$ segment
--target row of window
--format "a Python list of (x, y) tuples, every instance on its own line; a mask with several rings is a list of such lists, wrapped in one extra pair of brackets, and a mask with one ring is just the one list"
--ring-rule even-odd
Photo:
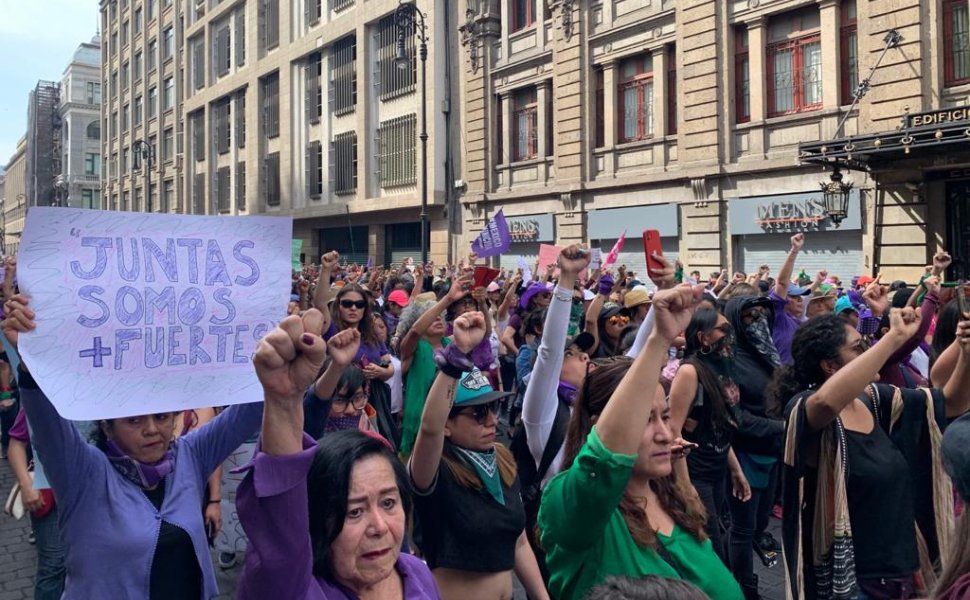
[[(141, 154), (134, 148), (122, 148), (119, 163), (119, 156), (117, 152), (112, 153), (111, 159), (108, 164), (108, 177), (113, 178), (117, 175), (125, 175), (134, 170), (141, 170)], [(162, 133), (161, 155), (157, 151), (157, 137), (153, 135), (149, 136), (147, 142), (151, 148), (152, 155), (164, 162), (170, 162), (174, 160), (175, 154), (175, 139), (173, 127), (168, 127)], [(86, 156), (85, 171), (88, 175), (96, 174), (100, 169), (100, 155), (90, 154)], [(88, 158), (98, 156), (97, 162), (89, 162)]]
[[(175, 206), (175, 183), (173, 179), (166, 179), (162, 185), (162, 193), (159, 199), (155, 184), (150, 183), (148, 197), (152, 199), (152, 211), (167, 213)], [(113, 194), (110, 199), (112, 209), (124, 211), (147, 211), (147, 205), (143, 205), (143, 188), (139, 186), (134, 188), (131, 194), (127, 191)], [(100, 195), (96, 197), (96, 202), (100, 205)]]
[[(151, 86), (147, 92), (147, 97), (143, 113), (143, 99), (141, 95), (135, 97), (131, 103), (122, 104), (119, 122), (119, 110), (112, 111), (112, 135), (116, 136), (132, 127), (142, 124), (144, 120), (150, 120), (158, 117), (159, 107), (158, 86)], [(174, 108), (175, 104), (174, 89), (174, 77), (168, 77), (162, 81), (162, 92), (160, 109), (164, 112)]]
[(130, 85), (142, 79), (143, 67), (145, 73), (153, 73), (157, 68), (160, 53), (161, 62), (172, 58), (174, 51), (174, 28), (170, 26), (162, 31), (162, 46), (159, 50), (158, 40), (154, 38), (150, 39), (144, 53), (140, 50), (136, 51), (131, 61), (125, 60), (121, 64), (119, 81), (119, 70), (112, 70), (108, 87), (111, 96), (115, 96), (123, 89), (128, 89)]
[[(145, 0), (145, 7), (144, 14), (148, 21), (156, 16), (156, 0)], [(116, 21), (118, 17), (118, 11), (119, 7), (118, 0), (112, 0), (109, 5), (109, 15), (112, 23)], [(120, 0), (120, 4), (121, 11), (127, 10), (129, 4), (129, 0)], [(162, 0), (162, 9), (170, 7), (174, 1), (171, 0)], [(135, 7), (135, 14), (140, 15), (143, 13), (140, 5)]]

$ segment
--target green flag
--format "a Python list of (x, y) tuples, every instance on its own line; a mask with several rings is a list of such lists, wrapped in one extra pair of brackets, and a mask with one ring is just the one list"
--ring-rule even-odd
[(301, 252), (303, 243), (303, 239), (294, 239), (292, 242), (292, 269), (295, 271), (302, 271)]

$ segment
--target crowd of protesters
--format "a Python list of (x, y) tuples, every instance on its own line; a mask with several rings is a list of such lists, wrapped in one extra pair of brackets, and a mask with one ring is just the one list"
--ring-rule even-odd
[[(288, 315), (260, 342), (252, 359), (264, 396), (236, 406), (96, 421), (89, 427), (63, 419), (16, 356), (17, 339), (36, 327), (29, 297), (14, 290), (15, 260), (7, 263), (3, 328), (7, 341), (0, 374), (2, 434), (38, 546), (35, 598), (210, 599), (218, 594), (209, 547), (226, 519), (238, 519), (247, 541), (239, 598), (510, 600), (515, 577), (532, 600), (670, 598), (759, 599), (754, 561), (781, 562), (791, 598), (857, 599), (970, 598), (970, 517), (961, 509), (970, 498), (970, 304), (964, 287), (943, 281), (951, 258), (940, 252), (914, 287), (861, 275), (845, 282), (827, 272), (794, 274), (806, 237), (797, 233), (779, 273), (713, 273), (708, 279), (655, 255), (650, 273), (590, 268), (591, 253), (582, 245), (564, 247), (556, 263), (534, 274), (485, 268), (475, 259), (445, 268), (406, 260), (393, 268), (347, 265), (335, 251), (293, 274)], [(250, 453), (236, 471), (234, 511), (225, 510), (226, 459), (242, 446)], [(767, 531), (772, 516), (783, 519), (781, 542)], [(225, 569), (236, 561), (232, 546), (217, 561)]]

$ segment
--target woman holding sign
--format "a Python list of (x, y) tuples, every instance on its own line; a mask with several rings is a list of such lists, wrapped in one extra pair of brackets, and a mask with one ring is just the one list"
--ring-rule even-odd
[[(262, 414), (262, 402), (232, 406), (206, 426), (173, 441), (173, 433), (179, 413), (148, 414), (99, 421), (95, 445), (89, 444), (70, 421), (62, 419), (22, 362), (20, 380), (22, 402), (32, 428), (32, 442), (43, 461), (60, 510), (61, 533), (66, 549), (67, 576), (64, 600), (99, 598), (210, 599), (218, 594), (202, 512), (207, 478), (234, 450), (258, 429)], [(36, 326), (26, 295), (15, 295), (5, 303), (4, 334), (15, 347), (19, 334), (29, 334)]]

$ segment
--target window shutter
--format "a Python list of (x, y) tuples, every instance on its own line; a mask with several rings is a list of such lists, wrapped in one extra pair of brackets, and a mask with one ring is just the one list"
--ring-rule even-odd
[(314, 190), (312, 180), (311, 180), (313, 171), (312, 162), (312, 150), (313, 148), (312, 143), (305, 146), (304, 180), (305, 186), (305, 193), (307, 198), (312, 197)]
[(236, 205), (237, 211), (241, 212), (246, 210), (246, 197), (245, 193), (246, 185), (246, 162), (239, 162), (236, 166), (236, 180), (235, 187)]
[(204, 88), (204, 74), (203, 70), (204, 60), (204, 47), (201, 37), (193, 46), (193, 75), (194, 89), (198, 90)]
[(221, 191), (220, 187), (221, 181), (221, 168), (215, 174), (212, 181), (213, 188), (210, 194), (211, 201), (210, 202), (211, 208), (207, 214), (218, 214), (221, 202)]
[(235, 21), (234, 25), (235, 43), (235, 58), (237, 66), (243, 66), (245, 62), (245, 12), (242, 7), (236, 10), (234, 17)]
[(268, 4), (269, 0), (259, 0), (259, 4), (257, 12), (258, 38), (258, 42), (260, 51), (265, 51), (267, 44), (267, 18)]
[(241, 149), (245, 147), (246, 128), (245, 123), (245, 89), (244, 91), (239, 92), (236, 98), (235, 118), (236, 130), (236, 146)]

